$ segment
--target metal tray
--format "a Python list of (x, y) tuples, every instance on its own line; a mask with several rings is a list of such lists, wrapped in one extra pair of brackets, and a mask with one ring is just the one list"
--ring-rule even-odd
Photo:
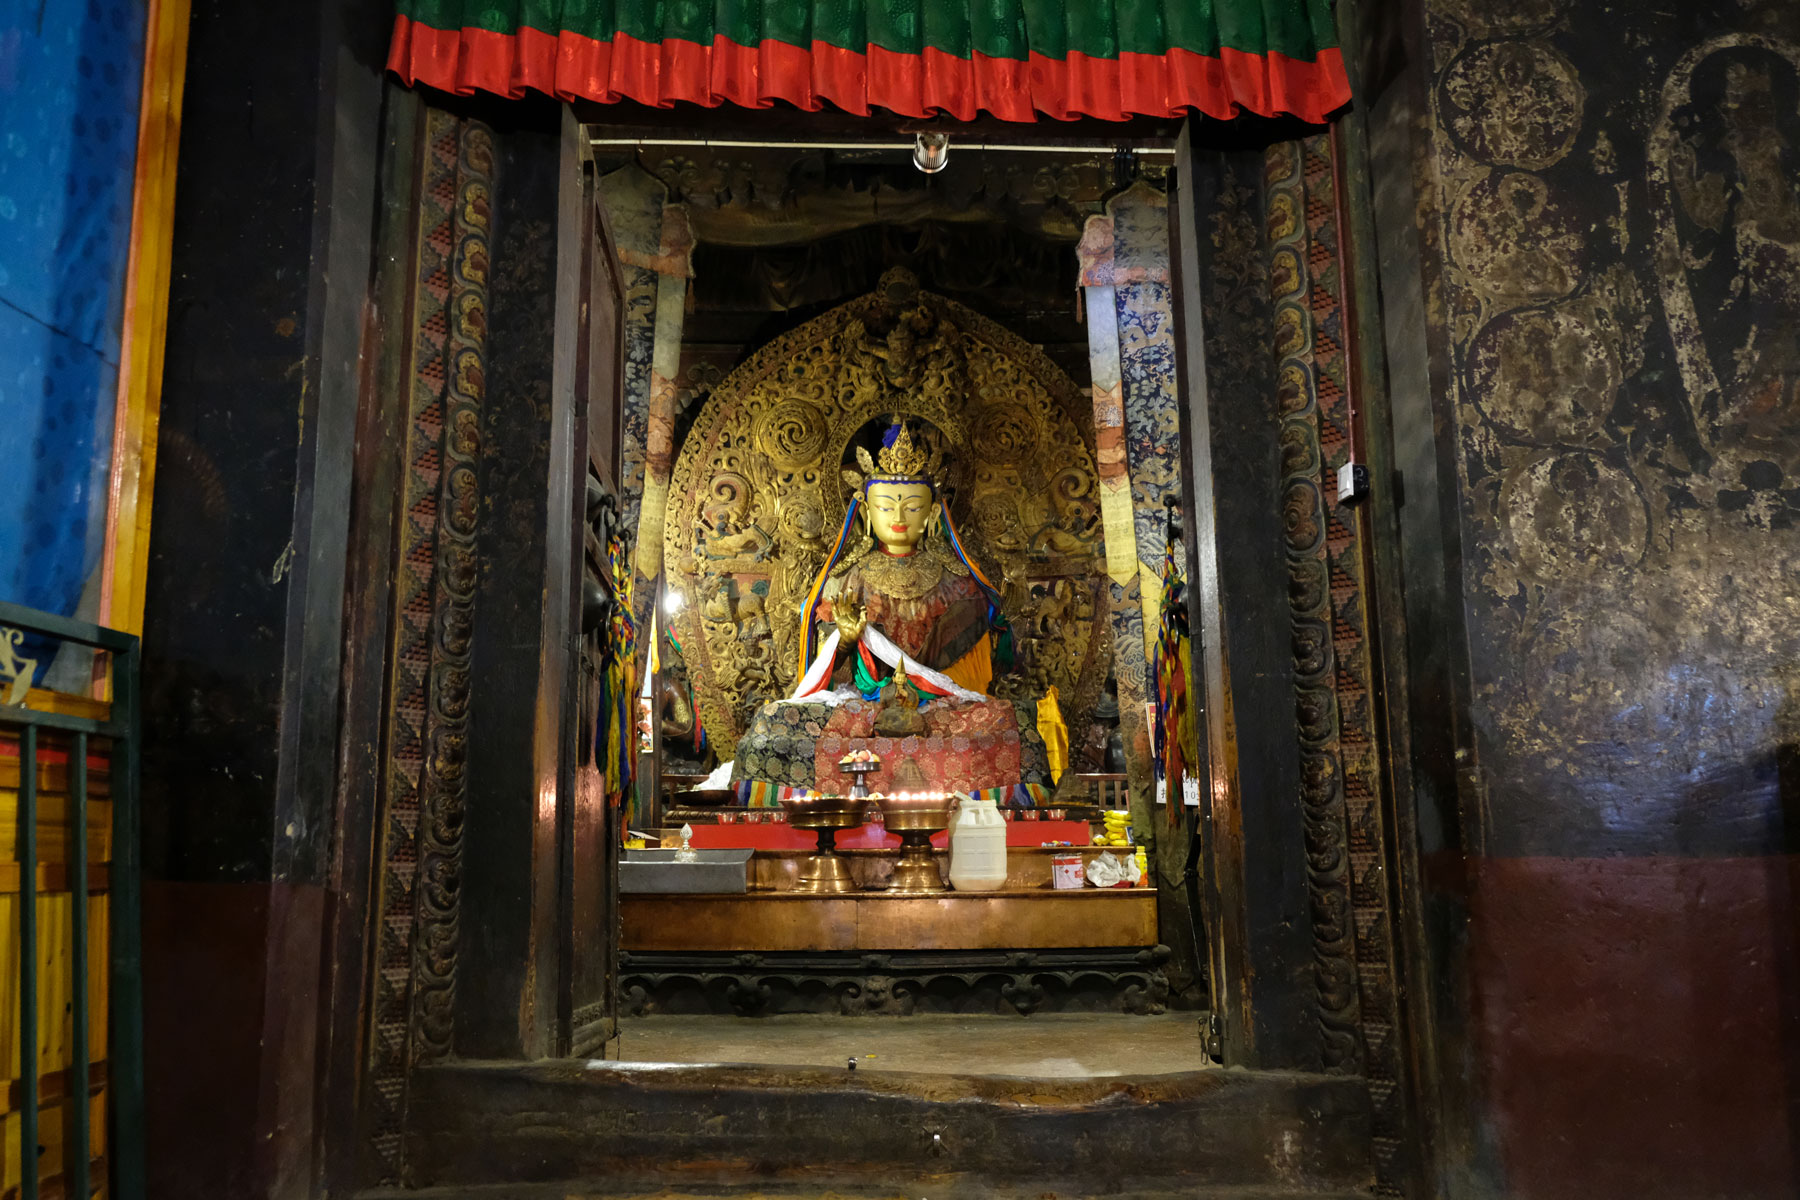
[(755, 850), (743, 849), (693, 849), (694, 862), (676, 861), (679, 849), (626, 849), (620, 865), (619, 880), (620, 892), (626, 894), (745, 894), (748, 889), (748, 864)]

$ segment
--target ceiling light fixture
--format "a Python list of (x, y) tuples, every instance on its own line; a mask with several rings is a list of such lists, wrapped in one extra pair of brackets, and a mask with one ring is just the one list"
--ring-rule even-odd
[(948, 135), (940, 132), (921, 132), (916, 136), (913, 152), (913, 163), (922, 173), (933, 174), (943, 170), (947, 163), (948, 151)]

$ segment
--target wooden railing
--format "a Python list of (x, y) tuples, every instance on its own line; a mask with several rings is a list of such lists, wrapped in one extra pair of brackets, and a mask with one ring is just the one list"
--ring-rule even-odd
[[(0, 1059), (10, 1067), (0, 1109), (0, 1195), (38, 1200), (46, 1196), (142, 1198), (144, 1191), (139, 837), (137, 811), (139, 736), (139, 644), (132, 635), (0, 603), (0, 1021)], [(40, 665), (59, 650), (98, 664), (101, 700), (29, 687)]]

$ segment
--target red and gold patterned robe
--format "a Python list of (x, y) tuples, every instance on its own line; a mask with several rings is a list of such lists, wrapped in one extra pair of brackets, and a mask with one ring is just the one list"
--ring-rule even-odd
[[(894, 559), (877, 549), (857, 558), (817, 610), (817, 635), (820, 644), (835, 626), (836, 603), (847, 596), (861, 602), (869, 624), (880, 630), (911, 657), (926, 666), (950, 675), (959, 685), (982, 692), (990, 681), (988, 600), (984, 592), (960, 562), (923, 550), (905, 559)], [(855, 646), (840, 645), (832, 683), (849, 683)]]

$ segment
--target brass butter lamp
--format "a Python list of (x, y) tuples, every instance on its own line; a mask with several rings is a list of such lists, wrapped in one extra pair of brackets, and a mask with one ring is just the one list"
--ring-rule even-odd
[(780, 802), (788, 815), (788, 823), (796, 828), (814, 831), (817, 837), (817, 850), (804, 864), (794, 891), (810, 894), (841, 894), (855, 892), (857, 888), (848, 868), (847, 860), (835, 848), (836, 831), (861, 825), (864, 801), (840, 796), (811, 795), (783, 798)]
[(889, 890), (899, 894), (933, 894), (946, 892), (931, 839), (934, 834), (947, 828), (952, 797), (945, 792), (897, 793), (878, 800), (887, 830), (900, 834), (902, 845)]

